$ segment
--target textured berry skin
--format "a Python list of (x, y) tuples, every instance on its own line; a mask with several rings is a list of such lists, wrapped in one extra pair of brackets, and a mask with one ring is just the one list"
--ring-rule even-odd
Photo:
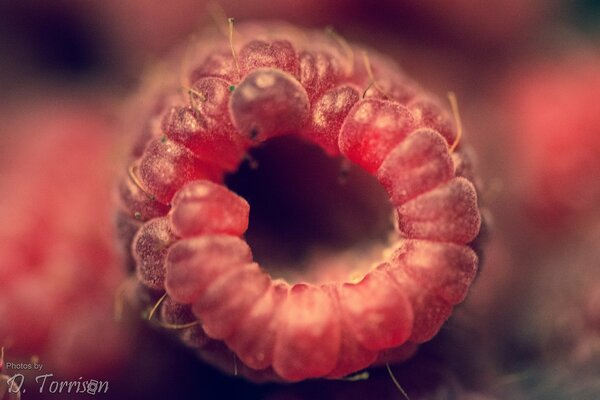
[[(226, 37), (208, 36), (186, 54), (183, 75), (171, 80), (188, 85), (182, 89), (175, 83), (165, 89), (173, 102), (150, 112), (148, 119), (162, 118), (161, 130), (152, 133), (143, 152), (134, 152), (122, 181), (119, 215), (142, 225), (133, 239), (132, 249), (140, 281), (151, 289), (165, 289), (170, 303), (163, 305), (163, 319), (190, 321), (190, 312), (201, 324), (203, 333), (211, 339), (223, 342), (250, 369), (264, 370), (267, 376), (290, 381), (322, 377), (340, 377), (372, 365), (381, 353), (392, 354), (395, 348), (411, 349), (435, 335), (456, 304), (463, 300), (477, 270), (478, 258), (468, 245), (477, 237), (481, 222), (475, 187), (462, 143), (450, 150), (457, 133), (446, 109), (384, 57), (376, 54), (359, 57), (363, 50), (325, 32), (300, 31), (288, 25), (237, 25), (233, 56)], [(358, 281), (289, 282), (271, 277), (256, 263), (244, 237), (252, 206), (221, 183), (225, 174), (237, 169), (247, 151), (281, 135), (296, 135), (322, 148), (329, 155), (343, 157), (371, 174), (386, 190), (396, 212), (398, 225), (386, 256), (371, 267), (365, 264)], [(411, 351), (397, 351), (404, 359)], [(202, 355), (204, 341), (197, 345)]]

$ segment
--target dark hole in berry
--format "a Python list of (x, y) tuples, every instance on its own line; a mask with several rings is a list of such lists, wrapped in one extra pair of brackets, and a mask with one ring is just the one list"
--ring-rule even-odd
[(296, 136), (286, 136), (269, 140), (261, 146), (251, 151), (250, 158), (256, 165), (245, 161), (237, 172), (227, 177), (226, 184), (250, 203), (250, 222), (246, 238), (252, 249), (257, 262), (275, 277), (283, 277), (293, 281), (300, 278), (312, 281), (330, 279), (321, 269), (327, 269), (330, 264), (348, 264), (347, 269), (339, 279), (347, 278), (357, 269), (367, 270), (374, 261), (381, 260), (381, 249), (392, 230), (392, 208), (385, 192), (375, 179), (360, 168), (341, 158), (328, 157), (319, 147), (307, 143)]

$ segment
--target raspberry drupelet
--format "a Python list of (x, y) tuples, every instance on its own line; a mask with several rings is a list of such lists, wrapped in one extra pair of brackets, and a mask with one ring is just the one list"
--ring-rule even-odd
[[(240, 24), (227, 35), (208, 34), (182, 52), (181, 64), (163, 72), (163, 84), (141, 99), (144, 103), (138, 139), (118, 187), (119, 207), (117, 214), (120, 238), (141, 286), (155, 299), (163, 295), (158, 316), (163, 326), (174, 328), (184, 342), (210, 362), (224, 368), (232, 353), (241, 361), (239, 372), (255, 380), (257, 376), (289, 381), (320, 377), (337, 378), (386, 360), (383, 353), (410, 356), (417, 344), (430, 340), (450, 316), (453, 306), (461, 302), (476, 274), (479, 259), (470, 245), (478, 235), (481, 221), (469, 160), (451, 115), (436, 98), (419, 87), (387, 58), (348, 43), (333, 31), (306, 31), (282, 24)], [(396, 222), (379, 245), (376, 259), (360, 257), (362, 249), (350, 257), (340, 254), (336, 262), (312, 263), (326, 266), (309, 277), (298, 270), (294, 279), (283, 279), (257, 263), (246, 237), (253, 206), (224, 183), (249, 159), (248, 153), (285, 137), (295, 136), (327, 155), (366, 173), (386, 191)]]

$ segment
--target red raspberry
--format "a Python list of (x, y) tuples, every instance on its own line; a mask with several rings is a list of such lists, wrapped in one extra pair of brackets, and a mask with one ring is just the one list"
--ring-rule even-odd
[(60, 376), (78, 377), (82, 374), (113, 373), (126, 357), (128, 335), (114, 322), (113, 307), (114, 292), (123, 278), (119, 258), (113, 248), (110, 187), (113, 178), (107, 165), (113, 156), (114, 137), (110, 132), (112, 127), (95, 102), (68, 98), (53, 92), (53, 97), (18, 104), (10, 113), (3, 113), (2, 136), (10, 143), (0, 183), (3, 195), (0, 200), (0, 285), (0, 344), (6, 345), (12, 356), (25, 360), (37, 354), (47, 369)]
[(538, 60), (531, 65), (521, 66), (518, 72), (512, 76), (505, 93), (505, 108), (510, 125), (512, 150), (515, 155), (515, 170), (513, 179), (518, 185), (518, 194), (542, 227), (559, 226), (577, 217), (594, 215), (600, 203), (600, 92), (594, 89), (600, 87), (600, 58), (592, 49), (574, 50), (560, 56), (559, 60)]
[[(397, 347), (397, 358), (405, 359), (416, 345), (433, 337), (451, 313), (453, 306), (463, 300), (477, 270), (478, 259), (469, 244), (479, 235), (480, 217), (470, 164), (449, 115), (430, 94), (423, 91), (386, 58), (350, 45), (336, 34), (297, 30), (291, 26), (246, 24), (236, 27), (234, 40), (209, 35), (186, 53), (182, 79), (186, 88), (172, 84), (155, 96), (172, 100), (148, 112), (148, 120), (162, 119), (161, 128), (148, 135), (142, 126), (137, 128), (148, 143), (141, 153), (139, 144), (133, 151), (128, 172), (122, 175), (119, 213), (125, 245), (129, 246), (138, 223), (142, 224), (134, 238), (132, 249), (139, 280), (149, 288), (166, 292), (161, 309), (162, 325), (185, 329), (188, 345), (190, 335), (198, 339), (195, 345), (208, 361), (225, 368), (213, 345), (222, 342), (243, 362), (243, 374), (256, 378), (253, 369), (264, 370), (264, 375), (294, 381), (315, 377), (340, 377), (366, 367), (379, 360), (389, 360)], [(281, 137), (296, 135), (354, 168), (360, 166), (384, 187), (397, 214), (398, 229), (388, 232), (389, 241), (365, 239), (353, 249), (327, 249), (329, 256), (287, 257), (293, 267), (269, 274), (258, 265), (244, 237), (253, 207), (223, 184), (226, 172), (234, 177), (248, 151), (275, 143), (293, 143), (275, 148), (291, 152), (278, 167), (285, 171), (287, 158), (304, 180), (320, 153), (298, 159), (292, 156), (305, 145)], [(315, 177), (313, 191), (304, 193), (288, 180), (283, 191), (272, 185), (267, 194), (267, 204), (285, 191), (291, 203), (317, 208), (320, 195), (325, 199), (334, 188)], [(360, 191), (369, 189), (357, 180), (351, 182), (353, 201), (368, 204), (378, 197)], [(320, 217), (340, 218), (340, 226), (349, 226), (347, 215), (334, 208)], [(278, 224), (299, 232), (306, 222), (300, 218), (294, 227), (279, 219)], [(268, 252), (279, 252), (285, 240), (267, 246)], [(312, 234), (323, 238), (326, 223)], [(281, 273), (289, 279), (276, 279), (272, 274)], [(317, 175), (326, 175), (331, 168), (325, 167)], [(348, 199), (336, 200), (341, 208)], [(266, 213), (278, 211), (268, 205)]]

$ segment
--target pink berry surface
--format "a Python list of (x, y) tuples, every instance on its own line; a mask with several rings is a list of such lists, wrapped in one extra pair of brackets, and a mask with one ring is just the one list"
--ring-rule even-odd
[[(107, 380), (107, 399), (250, 399), (571, 400), (600, 399), (598, 248), (600, 216), (598, 197), (598, 3), (592, 0), (435, 0), (370, 2), (366, 0), (199, 0), (102, 2), (21, 0), (0, 3), (0, 331), (0, 399), (20, 397), (8, 392), (10, 379), (24, 375), (21, 399), (80, 398), (81, 394), (41, 390), (35, 376), (48, 373), (57, 381)], [(24, 369), (23, 364), (43, 363), (42, 371)]]
[[(0, 232), (0, 341), (11, 360), (27, 361), (34, 355), (58, 376), (70, 377), (76, 374), (112, 374), (127, 356), (128, 334), (113, 319), (114, 292), (124, 277), (114, 244), (111, 211), (111, 195), (112, 171), (105, 166), (112, 162), (114, 140), (109, 119), (100, 111), (87, 106), (88, 101), (76, 100), (57, 94), (52, 104), (40, 99), (22, 108), (15, 106), (3, 110), (3, 137), (14, 151), (3, 153), (2, 165), (0, 212), (3, 223)], [(98, 341), (103, 343), (102, 349), (97, 346)]]
[[(147, 112), (147, 120), (159, 121), (148, 135), (143, 126), (136, 128), (145, 142), (136, 144), (119, 183), (118, 217), (132, 229), (120, 239), (131, 248), (137, 278), (148, 290), (163, 293), (170, 305), (188, 306), (207, 337), (225, 344), (245, 366), (259, 371), (265, 379), (292, 381), (324, 377), (339, 378), (370, 366), (382, 351), (429, 341), (464, 298), (477, 272), (478, 257), (470, 246), (479, 233), (481, 217), (471, 169), (460, 167), (466, 145), (460, 138), (451, 113), (385, 56), (349, 43), (333, 32), (303, 30), (289, 25), (248, 23), (229, 27), (231, 37), (209, 32), (181, 52), (181, 69), (167, 70), (158, 96), (169, 100)], [(264, 199), (246, 198), (233, 187), (246, 193), (253, 170), (282, 189), (270, 188)], [(375, 235), (353, 223), (361, 209), (371, 214), (378, 209), (381, 228)], [(313, 212), (311, 204), (327, 200), (327, 191), (344, 198), (337, 208)], [(329, 228), (331, 247), (317, 240)], [(349, 229), (355, 231), (350, 242), (337, 238)], [(373, 194), (368, 204), (361, 205), (361, 191)], [(284, 238), (296, 231), (296, 249)], [(268, 224), (275, 224), (283, 236), (268, 232)], [(252, 188), (251, 197), (261, 193), (261, 186)], [(310, 224), (323, 227), (310, 231)], [(202, 343), (196, 350), (203, 356)]]

